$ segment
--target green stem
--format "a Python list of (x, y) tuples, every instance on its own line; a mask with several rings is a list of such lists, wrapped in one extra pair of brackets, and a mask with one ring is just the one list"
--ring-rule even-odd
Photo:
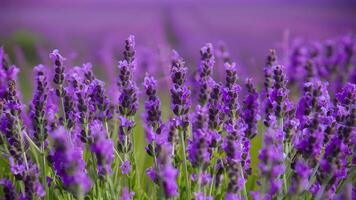
[(25, 149), (23, 143), (24, 143), (23, 132), (21, 128), (21, 125), (18, 117), (16, 117), (17, 125), (16, 125), (18, 132), (18, 133), (20, 136), (21, 150), (23, 153), (22, 152), (23, 156), (23, 157), (27, 171), (29, 168), (29, 167), (28, 163)]
[[(248, 200), (248, 197), (246, 188), (246, 184), (247, 183), (243, 184), (243, 194), (245, 199)], [(245, 179), (244, 176), (244, 175), (241, 164), (239, 164), (240, 176), (240, 177)]]
[(138, 187), (139, 192), (138, 197), (139, 195), (139, 199), (141, 199), (141, 185), (139, 171), (138, 167), (136, 154), (135, 151), (136, 147), (135, 149), (134, 137), (132, 137), (132, 142), (133, 150), (132, 154), (134, 155), (132, 155), (134, 159), (135, 164), (136, 174), (135, 174)]
[(43, 187), (44, 187), (46, 192), (45, 199), (48, 199), (49, 192), (47, 182), (47, 178), (45, 177), (47, 177), (46, 173), (47, 175), (46, 168), (46, 157), (44, 149), (45, 149), (44, 146), (44, 141), (41, 146), (41, 151), (42, 149), (41, 156), (42, 156), (41, 163), (41, 174), (43, 175), (41, 175)]
[[(212, 170), (213, 174), (211, 182), (209, 189), (209, 196), (211, 196), (214, 184), (215, 184), (216, 172), (215, 168), (216, 170), (217, 160), (218, 159), (214, 158), (213, 161), (212, 167), (213, 166)], [(217, 151), (214, 147), (213, 152), (214, 152), (213, 154), (214, 156), (216, 151)]]
[(209, 190), (209, 196), (211, 196), (213, 188), (213, 186), (215, 182), (216, 175), (214, 172), (212, 179)]
[[(288, 190), (287, 181), (287, 172), (285, 171), (283, 174), (283, 190), (284, 194), (286, 194)], [(289, 152), (288, 151), (288, 144), (285, 140), (283, 143), (284, 154), (287, 156)], [(278, 124), (282, 132), (283, 130), (283, 117), (279, 117), (278, 120)], [(284, 158), (285, 169), (287, 170), (288, 169), (288, 165), (289, 165), (287, 161)]]
[(63, 88), (62, 84), (61, 86), (60, 84), (58, 87), (58, 91), (59, 90), (61, 94), (59, 98), (59, 99), (61, 106), (63, 114), (63, 120), (65, 121), (63, 121), (65, 128), (69, 128), (67, 126), (67, 121), (66, 117), (65, 112), (64, 100), (62, 96)]
[(190, 196), (190, 187), (188, 173), (187, 165), (186, 150), (184, 136), (184, 132), (180, 130), (179, 132), (180, 134), (180, 140), (182, 148), (183, 161), (184, 169), (185, 183), (187, 190), (187, 196), (188, 198), (186, 199), (190, 200), (191, 199)]

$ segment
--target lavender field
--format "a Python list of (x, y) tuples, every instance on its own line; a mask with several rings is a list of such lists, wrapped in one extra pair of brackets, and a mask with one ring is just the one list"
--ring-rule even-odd
[(356, 198), (356, 35), (356, 3), (347, 0), (305, 1), (212, 1), (150, 1), (137, 0), (126, 2), (88, 0), (70, 1), (19, 0), (11, 1), (0, 1), (0, 199), (12, 200), (113, 199), (127, 200), (134, 199), (211, 200), (215, 199), (238, 200), (326, 199), (351, 200)]

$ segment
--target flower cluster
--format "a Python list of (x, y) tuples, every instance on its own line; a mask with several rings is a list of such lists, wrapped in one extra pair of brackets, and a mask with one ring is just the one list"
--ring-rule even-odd
[[(56, 49), (49, 55), (53, 66), (37, 65), (34, 69), (34, 86), (33, 97), (28, 105), (23, 104), (17, 81), (18, 68), (10, 63), (4, 49), (0, 47), (0, 199), (124, 199), (187, 199), (206, 200), (219, 199), (236, 200), (245, 199), (353, 199), (356, 156), (356, 108), (355, 61), (354, 54), (356, 43), (355, 37), (347, 36), (340, 39), (312, 45), (307, 45), (299, 41), (293, 44), (286, 59), (277, 61), (277, 50), (269, 50), (264, 68), (263, 86), (259, 84), (255, 77), (240, 81), (240, 69), (222, 44), (215, 50), (210, 42), (200, 49), (200, 58), (197, 70), (191, 70), (176, 51), (172, 52), (169, 74), (170, 84), (166, 85), (160, 84), (167, 79), (154, 73), (145, 75), (142, 83), (138, 84), (140, 79), (134, 73), (142, 61), (136, 51), (134, 36), (129, 36), (124, 43), (123, 59), (118, 62), (117, 91), (107, 90), (105, 83), (96, 77), (91, 63), (86, 63), (82, 66), (73, 66)], [(223, 80), (213, 76), (215, 61), (217, 66), (225, 66), (225, 76)], [(190, 71), (196, 71), (198, 84), (189, 84)], [(139, 113), (143, 120), (136, 118)]]

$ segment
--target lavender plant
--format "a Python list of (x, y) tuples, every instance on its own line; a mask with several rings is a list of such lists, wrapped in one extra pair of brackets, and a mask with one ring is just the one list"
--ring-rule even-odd
[[(142, 84), (137, 83), (134, 74), (138, 64), (134, 36), (129, 36), (124, 45), (123, 59), (118, 62), (117, 87), (116, 93), (108, 92), (104, 82), (96, 77), (91, 64), (86, 62), (82, 67), (68, 65), (64, 56), (55, 49), (49, 56), (53, 66), (39, 65), (33, 68), (35, 85), (32, 99), (28, 105), (24, 104), (17, 86), (17, 76), (19, 69), (10, 62), (4, 51), (0, 48), (0, 192), (1, 199), (123, 199), (194, 199), (198, 200), (225, 199), (229, 200), (250, 199), (353, 199), (355, 195), (356, 130), (355, 126), (356, 106), (355, 63), (354, 52), (356, 44), (355, 36), (348, 36), (338, 40), (308, 46), (300, 42), (294, 44), (287, 59), (277, 60), (277, 50), (270, 50), (263, 70), (264, 78), (262, 88), (253, 78), (247, 78), (243, 85), (239, 80), (239, 69), (223, 45), (215, 50), (210, 42), (200, 49), (201, 58), (198, 67), (198, 84), (188, 85), (189, 69), (181, 56), (174, 50), (171, 58), (169, 91), (162, 90), (162, 78), (155, 74), (146, 74)], [(213, 77), (215, 58), (225, 64), (225, 81)], [(141, 112), (139, 98), (145, 101)], [(135, 116), (142, 113), (142, 121)]]

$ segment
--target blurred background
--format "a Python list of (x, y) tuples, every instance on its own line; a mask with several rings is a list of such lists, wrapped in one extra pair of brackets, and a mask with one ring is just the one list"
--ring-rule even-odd
[[(34, 65), (41, 63), (49, 65), (48, 53), (55, 48), (60, 49), (61, 54), (68, 58), (68, 65), (80, 65), (87, 62), (92, 62), (97, 73), (111, 82), (115, 83), (114, 69), (118, 60), (122, 58), (122, 51), (124, 39), (130, 34), (134, 34), (136, 38), (139, 75), (143, 76), (146, 71), (163, 77), (169, 68), (170, 49), (174, 48), (185, 58), (190, 69), (194, 72), (199, 60), (199, 50), (205, 43), (210, 42), (216, 46), (223, 42), (228, 49), (233, 59), (239, 64), (242, 74), (260, 77), (268, 48), (275, 48), (279, 57), (283, 58), (284, 50), (292, 40), (297, 38), (307, 41), (320, 41), (356, 32), (356, 1), (341, 0), (294, 1), (288, 0), (260, 1), (254, 0), (250, 1), (244, 0), (230, 1), (226, 0), (214, 1), (203, 1), (137, 0), (125, 1), (103, 0), (81, 0), (77, 1), (63, 0), (25, 0), (0, 0), (0, 41), (11, 58), (11, 62), (21, 68), (20, 78), (25, 80)], [(21, 87), (31, 87), (27, 84)]]

